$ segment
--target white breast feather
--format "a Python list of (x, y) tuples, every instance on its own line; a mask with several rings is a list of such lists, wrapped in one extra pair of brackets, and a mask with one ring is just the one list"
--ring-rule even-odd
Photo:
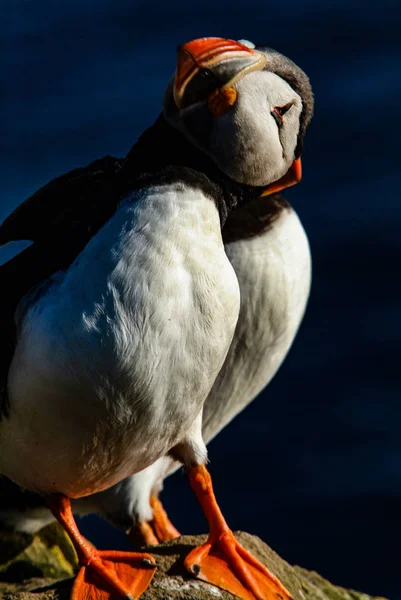
[(239, 309), (238, 281), (224, 251), (220, 231), (219, 217), (214, 203), (199, 192), (177, 185), (150, 189), (140, 200), (124, 202), (115, 215), (91, 241), (65, 275), (55, 277), (54, 284), (25, 315), (20, 328), (20, 336), (9, 377), (9, 391), (12, 413), (6, 427), (0, 425), (0, 470), (26, 487), (49, 491), (61, 491), (73, 497), (97, 491), (150, 464), (184, 437), (198, 413), (223, 362), (233, 335)]
[[(251, 402), (272, 379), (282, 363), (294, 339), (303, 316), (309, 295), (311, 276), (311, 260), (308, 239), (294, 210), (285, 209), (267, 231), (253, 238), (240, 240), (226, 244), (225, 249), (238, 277), (241, 294), (240, 314), (232, 343), (225, 362), (205, 402), (203, 416), (203, 437), (207, 443)], [(98, 495), (94, 509), (104, 515), (106, 510), (134, 522), (149, 520), (151, 512), (149, 501), (149, 486), (153, 493), (159, 493), (164, 477), (178, 468), (177, 463), (167, 457), (158, 461), (139, 474), (118, 484), (118, 494), (116, 488)], [(87, 511), (86, 500), (76, 508)]]

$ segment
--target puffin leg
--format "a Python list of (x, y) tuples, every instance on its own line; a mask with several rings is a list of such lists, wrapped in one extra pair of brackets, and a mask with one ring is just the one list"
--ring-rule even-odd
[(131, 527), (127, 532), (129, 538), (135, 545), (144, 546), (155, 546), (159, 544), (159, 540), (150, 522), (149, 521), (145, 521), (135, 526)]
[(155, 562), (151, 555), (142, 553), (113, 551), (98, 551), (79, 532), (72, 513), (70, 499), (58, 493), (47, 498), (47, 505), (68, 534), (77, 553), (80, 568), (72, 589), (70, 600), (87, 600), (92, 599), (101, 600), (118, 599), (133, 600), (139, 597), (149, 585), (155, 571)]
[(151, 495), (150, 500), (150, 504), (153, 511), (153, 518), (151, 522), (151, 525), (156, 535), (159, 542), (162, 542), (171, 540), (181, 536), (181, 534), (170, 521), (160, 499), (156, 495)]
[(161, 502), (156, 495), (150, 495), (150, 505), (153, 512), (153, 516), (152, 520), (142, 522), (128, 530), (127, 533), (128, 537), (136, 544), (143, 545), (158, 545), (159, 543), (180, 537), (180, 533), (171, 522)]
[(189, 469), (188, 473), (191, 486), (195, 493), (209, 524), (210, 532), (206, 543), (193, 549), (185, 559), (185, 566), (190, 573), (196, 577), (213, 584), (232, 593), (243, 600), (291, 600), (291, 595), (273, 574), (244, 548), (236, 539), (227, 524), (216, 501), (213, 490), (211, 476), (204, 465), (198, 465)]

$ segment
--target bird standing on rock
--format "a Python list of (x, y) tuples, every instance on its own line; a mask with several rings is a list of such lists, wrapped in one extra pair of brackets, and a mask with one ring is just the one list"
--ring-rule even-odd
[[(226, 253), (235, 271), (240, 286), (241, 308), (233, 340), (223, 366), (204, 404), (202, 431), (203, 439), (207, 443), (267, 385), (281, 364), (293, 340), (304, 312), (310, 287), (311, 263), (307, 238), (298, 217), (288, 203), (278, 193), (257, 199), (237, 209), (228, 217), (222, 233)], [(177, 537), (180, 533), (170, 522), (158, 497), (165, 477), (175, 471), (179, 464), (170, 457), (163, 457), (144, 470), (120, 482), (108, 490), (73, 501), (73, 512), (81, 514), (97, 513), (129, 532), (133, 539), (151, 545)], [(26, 494), (5, 480), (0, 481), (0, 523), (17, 531), (34, 533), (52, 521), (52, 516), (39, 496)]]
[[(192, 486), (208, 520), (211, 531), (207, 543), (193, 550), (185, 560), (188, 571), (245, 599), (291, 598), (287, 591), (271, 573), (238, 544), (218, 508), (205, 464), (207, 451), (201, 434), (203, 404), (224, 362), (235, 331), (240, 301), (238, 281), (224, 251), (221, 228), (232, 210), (265, 194), (280, 190), (299, 179), (303, 135), (311, 115), (310, 90), (307, 78), (292, 62), (275, 52), (266, 53), (237, 42), (216, 38), (204, 38), (180, 46), (176, 73), (166, 92), (163, 116), (137, 142), (120, 171), (119, 180), (125, 191), (119, 203), (110, 198), (113, 209), (104, 222), (88, 229), (94, 237), (60, 253), (53, 273), (23, 297), (16, 312), (17, 330), (15, 348), (7, 379), (7, 417), (0, 422), (0, 472), (24, 487), (44, 494), (51, 509), (69, 533), (82, 564), (71, 595), (74, 600), (87, 597), (138, 597), (150, 582), (154, 567), (152, 556), (138, 553), (98, 552), (80, 536), (72, 516), (69, 500), (101, 491), (169, 454), (186, 466)], [(19, 238), (18, 227), (25, 229), (23, 204), (15, 219), (6, 219), (0, 243)], [(50, 223), (68, 239), (80, 210), (76, 208)], [(38, 237), (39, 247), (47, 246), (43, 226)]]

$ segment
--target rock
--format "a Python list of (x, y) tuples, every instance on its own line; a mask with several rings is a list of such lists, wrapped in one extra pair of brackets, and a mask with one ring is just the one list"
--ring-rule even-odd
[(77, 560), (75, 551), (66, 533), (55, 521), (34, 535), (10, 532), (4, 529), (0, 529), (0, 591), (5, 588), (7, 583), (11, 584), (22, 583), (31, 578), (48, 578), (53, 580), (73, 576), (77, 568)]
[[(183, 568), (183, 560), (193, 546), (203, 542), (206, 536), (185, 536), (148, 550), (156, 557), (158, 567), (150, 588), (141, 596), (141, 600), (234, 600), (232, 595), (211, 585), (192, 579)], [(243, 545), (249, 550), (277, 576), (293, 595), (294, 600), (386, 600), (382, 598), (374, 598), (366, 594), (344, 589), (333, 585), (319, 575), (296, 566), (292, 567), (282, 559), (259, 538), (239, 531), (236, 535)], [(0, 582), (0, 597), (4, 600), (69, 600), (72, 578), (58, 581), (48, 578), (35, 579), (21, 583)]]

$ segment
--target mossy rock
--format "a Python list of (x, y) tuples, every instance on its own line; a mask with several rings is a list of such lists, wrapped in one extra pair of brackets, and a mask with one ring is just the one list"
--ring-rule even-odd
[(15, 533), (0, 528), (0, 582), (21, 582), (32, 577), (57, 579), (74, 576), (77, 568), (77, 560), (74, 548), (64, 531), (56, 522), (47, 526), (35, 535)]

